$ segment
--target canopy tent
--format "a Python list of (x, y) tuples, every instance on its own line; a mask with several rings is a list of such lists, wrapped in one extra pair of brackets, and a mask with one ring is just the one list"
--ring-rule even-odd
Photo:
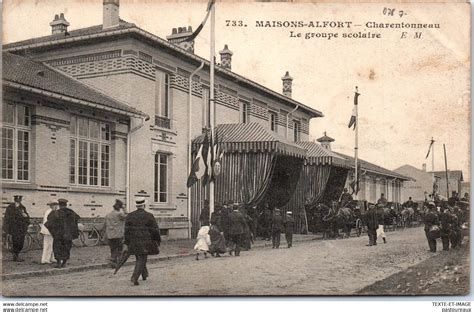
[(307, 153), (303, 167), (301, 171), (297, 185), (292, 197), (284, 208), (285, 211), (292, 211), (295, 222), (296, 232), (303, 233), (307, 230), (314, 230), (315, 223), (320, 218), (313, 213), (315, 206), (320, 202), (326, 202), (339, 197), (342, 191), (350, 168), (344, 158), (323, 147), (319, 143), (313, 142), (298, 142), (298, 146), (305, 149)]
[[(218, 142), (219, 149), (224, 151), (222, 162), (222, 172), (215, 180), (215, 204), (222, 204), (229, 200), (247, 205), (260, 205), (265, 202), (271, 207), (280, 207), (285, 205), (290, 199), (296, 187), (300, 172), (307, 152), (297, 145), (283, 140), (267, 130), (261, 125), (257, 123), (248, 123), (244, 124), (222, 124), (217, 126), (215, 131)], [(200, 181), (192, 187), (191, 196), (193, 235), (197, 232), (199, 224), (199, 216), (204, 199), (208, 198), (207, 187), (202, 187)], [(201, 135), (192, 141), (192, 154), (195, 155), (203, 141), (205, 135)]]

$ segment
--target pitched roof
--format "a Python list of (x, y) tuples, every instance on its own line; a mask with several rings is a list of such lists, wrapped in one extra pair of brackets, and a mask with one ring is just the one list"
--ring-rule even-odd
[(307, 159), (309, 164), (313, 164), (320, 165), (318, 164), (326, 165), (324, 164), (333, 165), (337, 165), (346, 167), (346, 163), (344, 158), (329, 150), (323, 147), (319, 143), (308, 141), (303, 142), (299, 142), (297, 143), (299, 146), (307, 151)]
[[(4, 51), (15, 53), (27, 50), (46, 48), (58, 45), (63, 45), (81, 41), (102, 40), (107, 37), (114, 37), (128, 35), (135, 36), (143, 41), (156, 45), (178, 56), (195, 62), (199, 65), (202, 61), (205, 65), (210, 66), (209, 61), (185, 50), (180, 47), (165, 40), (136, 26), (135, 24), (120, 20), (119, 26), (103, 29), (102, 25), (98, 25), (81, 29), (73, 30), (64, 34), (58, 34), (34, 38), (4, 45), (3, 47)], [(314, 117), (324, 117), (323, 113), (275, 91), (220, 66), (215, 66), (216, 74), (220, 74), (233, 81), (244, 84), (248, 87), (255, 89), (259, 92), (283, 102), (299, 107), (300, 110), (304, 111)]]
[[(464, 181), (463, 178), (462, 170), (448, 170), (448, 174), (449, 178), (454, 178), (459, 181)], [(444, 171), (435, 171), (435, 176), (443, 178), (447, 177), (446, 176), (446, 172)], [(432, 173), (431, 171), (430, 173)]]
[(46, 95), (62, 97), (61, 98), (65, 100), (76, 103), (110, 110), (120, 114), (139, 116), (146, 116), (146, 114), (92, 88), (73, 78), (51, 68), (43, 64), (24, 57), (9, 53), (3, 51), (2, 56), (2, 74), (3, 84), (15, 88), (19, 88), (28, 91), (41, 94), (50, 93)]
[[(411, 180), (411, 178), (405, 176), (379, 166), (359, 158), (358, 161), (360, 164), (362, 170), (366, 170), (370, 172), (385, 176), (396, 178), (403, 180)], [(335, 152), (334, 153), (336, 154), (344, 158), (345, 158), (347, 166), (354, 168), (355, 160), (355, 158), (341, 153)]]
[[(306, 151), (302, 148), (295, 144), (279, 138), (261, 125), (257, 123), (239, 123), (237, 124), (220, 124), (216, 126), (215, 131), (217, 134), (217, 140), (224, 147), (224, 151), (229, 152), (275, 152), (286, 155), (290, 155), (298, 157), (306, 157)], [(193, 150), (197, 151), (200, 145), (204, 141), (205, 134), (201, 134), (193, 140)]]

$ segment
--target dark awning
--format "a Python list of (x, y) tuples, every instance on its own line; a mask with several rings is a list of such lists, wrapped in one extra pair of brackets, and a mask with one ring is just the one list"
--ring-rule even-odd
[[(216, 127), (215, 131), (217, 135), (219, 146), (224, 152), (231, 153), (235, 152), (240, 153), (273, 152), (278, 154), (303, 158), (307, 157), (305, 149), (293, 143), (283, 140), (276, 135), (267, 130), (261, 125), (257, 123), (240, 123), (238, 124), (221, 124)], [(204, 133), (194, 139), (192, 142), (192, 147), (193, 153), (197, 151), (204, 138)]]

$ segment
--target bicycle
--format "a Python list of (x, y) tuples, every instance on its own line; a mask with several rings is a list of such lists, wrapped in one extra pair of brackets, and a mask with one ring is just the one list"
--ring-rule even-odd
[(34, 244), (40, 249), (44, 248), (43, 247), (43, 234), (41, 234), (41, 225), (40, 223), (36, 221), (32, 221), (32, 222), (28, 227), (27, 234), (26, 232), (24, 245), (22, 251), (28, 251), (32, 249), (33, 249), (33, 244)]
[(96, 220), (99, 220), (100, 216), (96, 216), (92, 221), (92, 223), (84, 225), (79, 226), (79, 236), (77, 239), (73, 240), (73, 244), (78, 247), (88, 247), (97, 246), (99, 243), (104, 244), (106, 239), (105, 238), (105, 223), (100, 222), (101, 226), (96, 226), (97, 223)]

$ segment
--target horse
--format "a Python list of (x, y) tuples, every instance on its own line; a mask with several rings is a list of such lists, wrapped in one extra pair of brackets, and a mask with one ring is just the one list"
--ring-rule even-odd
[(404, 208), (401, 212), (401, 226), (404, 228), (408, 226), (409, 227), (410, 227), (415, 217), (415, 213), (414, 209), (410, 207), (411, 208)]
[(351, 208), (345, 207), (338, 209), (338, 211), (336, 217), (337, 223), (338, 225), (338, 229), (341, 228), (343, 229), (343, 238), (349, 238), (354, 222), (354, 214)]

